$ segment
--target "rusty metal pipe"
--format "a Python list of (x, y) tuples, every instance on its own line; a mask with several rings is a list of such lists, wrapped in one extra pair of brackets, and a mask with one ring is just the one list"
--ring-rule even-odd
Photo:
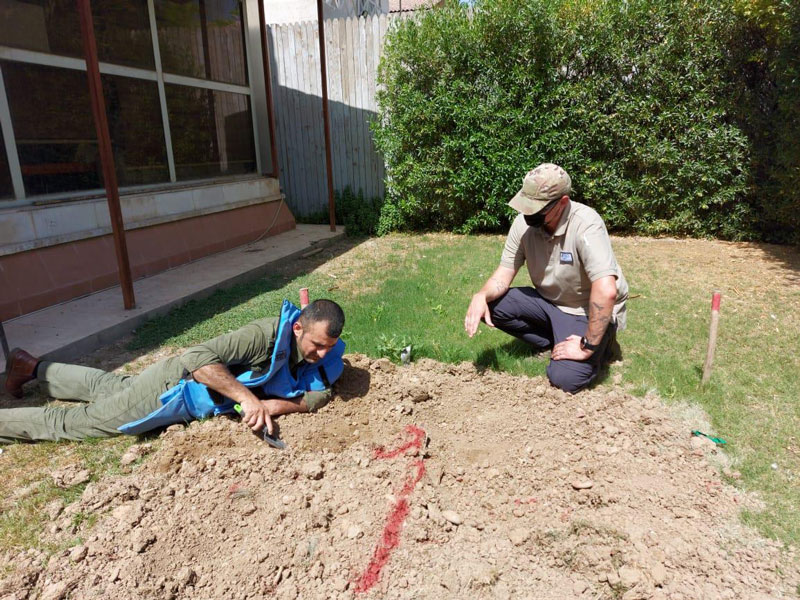
[(118, 186), (102, 87), (90, 0), (76, 0), (80, 21), (81, 33), (87, 70), (87, 77), (92, 110), (97, 136), (103, 176), (115, 246), (119, 277), (123, 296), (124, 309), (131, 309), (135, 307), (135, 301), (123, 220), (120, 203)]
[(322, 91), (323, 114), (325, 137), (325, 143), (328, 196), (330, 231), (336, 232), (335, 215), (335, 205), (333, 183), (331, 145), (330, 120), (328, 101), (327, 74), (326, 62), (324, 28), (323, 9), (322, 0), (317, 0), (320, 52)]
[(261, 42), (262, 60), (264, 76), (270, 140), (271, 162), (271, 173), (266, 173), (266, 175), (279, 179), (279, 169), (276, 133), (272, 87), (271, 70), (267, 31), (265, 17), (264, 4), (265, 0), (258, 0), (259, 23)]

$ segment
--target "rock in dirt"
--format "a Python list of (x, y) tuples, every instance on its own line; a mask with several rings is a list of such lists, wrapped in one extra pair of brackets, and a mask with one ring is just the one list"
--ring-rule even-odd
[(526, 542), (529, 538), (529, 530), (522, 528), (517, 528), (512, 530), (509, 534), (509, 538), (514, 546), (520, 546)]
[(659, 587), (663, 585), (666, 581), (667, 573), (665, 566), (661, 563), (656, 563), (650, 570), (650, 575), (654, 584)]
[(140, 531), (133, 536), (132, 545), (132, 550), (136, 553), (141, 553), (156, 540), (156, 536), (148, 532)]
[(178, 572), (175, 577), (175, 581), (179, 586), (184, 587), (194, 584), (197, 579), (197, 576), (194, 570), (190, 567), (185, 567), (181, 568)]
[(618, 575), (619, 574), (620, 581), (626, 588), (630, 588), (634, 586), (642, 580), (642, 573), (637, 569), (630, 567), (624, 566), (619, 569)]
[(460, 525), (463, 521), (461, 516), (457, 512), (450, 510), (442, 511), (441, 516), (447, 521), (455, 525)]
[(39, 600), (62, 600), (66, 598), (76, 583), (72, 581), (62, 581), (47, 585), (41, 595)]
[(376, 360), (371, 364), (370, 369), (372, 370), (385, 372), (390, 373), (394, 371), (396, 367), (388, 358), (381, 358)]
[(431, 396), (427, 390), (420, 388), (410, 390), (410, 399), (412, 403), (420, 403), (425, 402), (429, 400)]
[(576, 581), (573, 585), (572, 589), (574, 596), (580, 596), (588, 588), (588, 584), (583, 581)]
[(64, 509), (64, 501), (61, 499), (56, 499), (47, 504), (45, 508), (45, 511), (51, 521), (54, 521), (61, 513)]
[(324, 474), (324, 466), (322, 462), (317, 460), (313, 461), (310, 461), (304, 464), (301, 469), (302, 473), (306, 478), (314, 480), (319, 480), (323, 478)]
[(126, 466), (131, 464), (140, 458), (148, 454), (152, 451), (152, 444), (138, 444), (130, 447), (123, 455), (120, 460), (121, 466)]
[(51, 474), (54, 484), (58, 487), (64, 489), (88, 482), (91, 476), (90, 470), (82, 469), (76, 465), (71, 465), (57, 470)]
[(80, 545), (73, 548), (70, 552), (69, 557), (71, 561), (76, 562), (80, 562), (86, 557), (88, 552), (88, 548), (84, 545)]
[(584, 480), (575, 480), (571, 482), (572, 487), (577, 490), (589, 489), (593, 487), (594, 483), (592, 480), (586, 479)]
[(346, 535), (347, 539), (355, 539), (359, 538), (363, 536), (363, 532), (361, 528), (357, 525), (353, 525), (347, 528)]

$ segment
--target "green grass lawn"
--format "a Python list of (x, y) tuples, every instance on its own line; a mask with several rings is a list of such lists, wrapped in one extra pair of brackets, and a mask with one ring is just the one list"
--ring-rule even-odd
[[(800, 284), (800, 253), (791, 249), (695, 240), (649, 240), (638, 238), (615, 238), (613, 244), (630, 286), (628, 329), (619, 335), (625, 360), (612, 367), (613, 380), (635, 395), (656, 392), (666, 401), (699, 404), (710, 416), (714, 433), (728, 441), (727, 450), (742, 478), (731, 483), (759, 493), (766, 506), (764, 511), (744, 513), (742, 518), (768, 536), (800, 547), (800, 402)], [(162, 355), (235, 329), (258, 317), (277, 315), (283, 297), (296, 301), (299, 287), (309, 287), (312, 298), (329, 297), (341, 303), (348, 317), (343, 336), (350, 352), (395, 356), (404, 345), (412, 344), (414, 357), (428, 357), (447, 362), (472, 361), (481, 367), (534, 376), (544, 375), (549, 353), (533, 355), (525, 345), (483, 325), (472, 340), (465, 335), (462, 322), (469, 300), (498, 264), (503, 236), (398, 235), (364, 241), (350, 249), (347, 244), (290, 264), (272, 276), (217, 293), (204, 300), (191, 303), (141, 327), (130, 344), (142, 358), (122, 368), (135, 372)], [(54, 466), (78, 460), (91, 468), (94, 478), (115, 470), (120, 455), (134, 440), (126, 437), (89, 444), (40, 444), (12, 449), (0, 464), (0, 476), (10, 483), (0, 494), (0, 548), (44, 546), (35, 540), (46, 520), (37, 517), (46, 503), (60, 497), (68, 502), (83, 490), (59, 490), (50, 483), (47, 474)], [(720, 333), (713, 375), (705, 389), (699, 385), (707, 342), (711, 291), (723, 290)], [(14, 488), (35, 486), (24, 502), (17, 501)], [(524, 269), (515, 285), (530, 284)], [(599, 385), (614, 385), (609, 377)]]
[[(710, 415), (715, 433), (728, 441), (727, 449), (745, 487), (760, 492), (768, 508), (758, 513), (744, 513), (743, 518), (767, 536), (800, 546), (800, 483), (798, 479), (800, 408), (798, 313), (800, 286), (783, 285), (782, 275), (796, 273), (797, 255), (786, 249), (777, 249), (783, 261), (756, 247), (704, 241), (664, 241), (618, 238), (613, 243), (631, 289), (627, 330), (619, 335), (625, 361), (611, 370), (634, 395), (655, 391), (666, 400), (700, 404)], [(525, 345), (483, 325), (471, 341), (463, 331), (463, 317), (471, 296), (498, 264), (503, 237), (430, 235), (426, 236), (393, 236), (370, 241), (306, 274), (284, 274), (235, 288), (182, 308), (141, 328), (134, 343), (139, 347), (168, 346), (182, 347), (239, 327), (254, 318), (275, 314), (284, 296), (294, 300), (300, 287), (309, 287), (312, 297), (331, 297), (346, 310), (347, 322), (343, 335), (350, 352), (394, 356), (405, 344), (413, 344), (415, 359), (423, 356), (449, 362), (470, 361), (484, 367), (517, 374), (544, 375), (548, 354), (533, 355)], [(707, 344), (710, 298), (713, 289), (723, 290), (722, 318), (714, 370), (710, 383), (702, 389), (699, 384)], [(524, 270), (517, 276), (516, 285), (530, 284)], [(742, 249), (757, 253), (752, 260), (736, 254)]]

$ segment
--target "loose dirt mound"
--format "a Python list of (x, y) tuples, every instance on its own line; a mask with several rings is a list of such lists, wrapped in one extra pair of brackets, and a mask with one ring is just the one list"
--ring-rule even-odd
[[(746, 498), (723, 482), (704, 454), (715, 451), (712, 443), (696, 438), (657, 401), (599, 389), (571, 397), (549, 387), (544, 380), (476, 372), (472, 365), (449, 366), (427, 360), (399, 369), (387, 361), (351, 356), (333, 403), (315, 416), (289, 416), (280, 420), (287, 451), (272, 450), (235, 421), (221, 418), (168, 430), (150, 457), (148, 445), (135, 446), (122, 462), (132, 461), (129, 474), (89, 485), (80, 500), (62, 511), (53, 506), (51, 536), (62, 543), (80, 536), (81, 544), (52, 557), (43, 570), (35, 553), (3, 557), (14, 569), (0, 585), (0, 598), (210, 599), (225, 598), (333, 599), (340, 598), (696, 598), (791, 598), (798, 578), (794, 557), (738, 526), (736, 516)], [(427, 432), (417, 448), (410, 424)], [(391, 448), (410, 447), (392, 458)]]

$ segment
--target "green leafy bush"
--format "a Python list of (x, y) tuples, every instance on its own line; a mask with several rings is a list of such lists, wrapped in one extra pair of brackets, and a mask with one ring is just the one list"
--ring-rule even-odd
[(471, 11), (453, 0), (440, 10), (427, 11), (420, 18), (401, 22), (388, 35), (380, 71), (379, 118), (375, 123), (375, 137), (387, 163), (387, 197), (381, 213), (379, 232), (395, 229), (445, 229), (463, 232), (494, 230), (506, 226), (513, 211), (506, 204), (519, 187), (525, 172), (540, 162), (558, 162), (572, 175), (575, 199), (597, 208), (611, 228), (650, 234), (712, 235), (735, 239), (753, 235), (755, 214), (745, 198), (750, 178), (749, 141), (729, 111), (729, 44), (739, 17), (721, 0), (479, 0)]
[[(362, 189), (356, 195), (348, 185), (343, 191), (334, 191), (336, 224), (345, 225), (346, 235), (355, 237), (376, 235), (383, 201), (377, 197), (366, 199)], [(322, 224), (329, 223), (329, 211), (325, 209), (308, 214), (295, 216), (298, 223)]]
[(730, 66), (737, 121), (750, 139), (753, 150), (752, 173), (752, 201), (758, 216), (756, 224), (762, 238), (768, 241), (800, 243), (800, 3), (781, 0), (736, 0), (735, 7), (740, 18), (736, 35), (736, 44), (732, 45)]
[(336, 212), (336, 219), (338, 223), (344, 224), (347, 236), (365, 236), (374, 235), (377, 231), (382, 202), (380, 198), (365, 198), (362, 189), (355, 195), (349, 185), (341, 192), (335, 192)]

